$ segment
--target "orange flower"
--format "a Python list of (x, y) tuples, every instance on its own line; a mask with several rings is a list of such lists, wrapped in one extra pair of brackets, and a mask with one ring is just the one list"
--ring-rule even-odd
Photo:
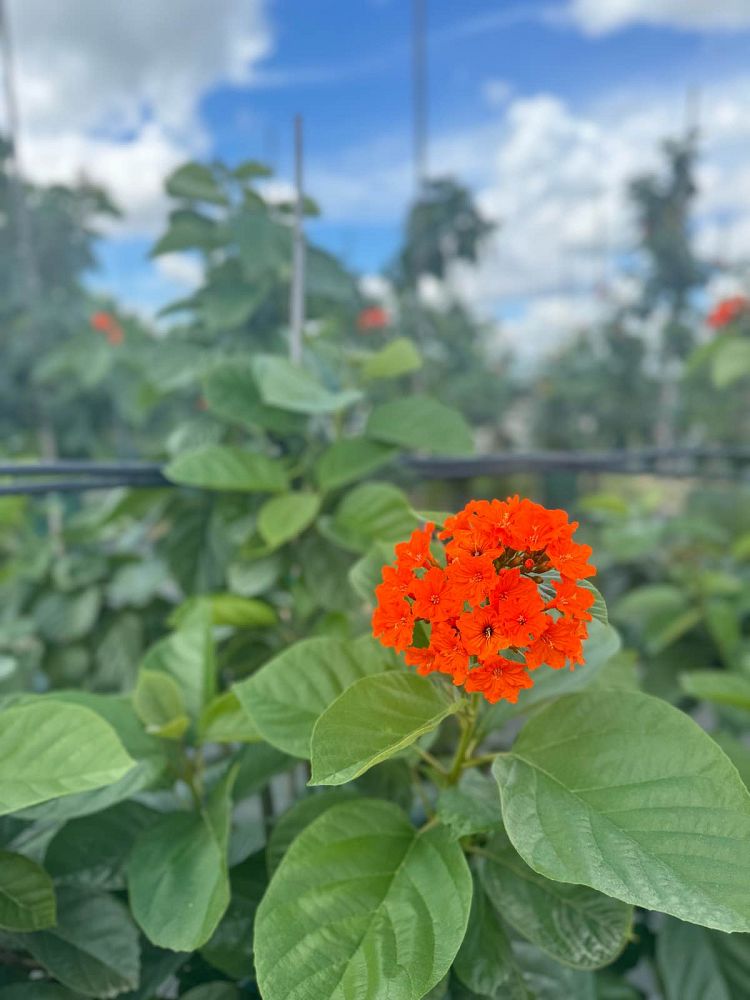
[(569, 541), (558, 540), (552, 543), (547, 550), (547, 556), (551, 565), (564, 577), (575, 580), (585, 578), (596, 575), (596, 568), (586, 562), (592, 553), (590, 546)]
[(435, 564), (430, 552), (430, 546), (435, 523), (428, 522), (422, 530), (416, 530), (412, 533), (408, 542), (399, 543), (395, 547), (397, 566), (400, 570), (412, 570), (420, 568), (428, 568)]
[(744, 296), (735, 296), (720, 301), (711, 311), (707, 317), (707, 324), (714, 329), (720, 329), (728, 325), (750, 309), (750, 301)]
[(370, 306), (361, 310), (357, 318), (357, 326), (360, 332), (366, 332), (372, 330), (378, 330), (388, 326), (390, 322), (390, 318), (386, 310), (379, 306)]
[(497, 579), (492, 557), (488, 555), (473, 556), (462, 554), (447, 566), (448, 575), (456, 590), (463, 595), (463, 600), (473, 605), (479, 604), (488, 597), (490, 591)]
[(372, 620), (373, 634), (386, 646), (401, 650), (412, 644), (414, 621), (411, 607), (406, 600), (389, 598), (384, 602), (379, 603), (373, 614)]
[(431, 638), (431, 648), (435, 651), (438, 669), (453, 676), (455, 684), (462, 684), (469, 668), (469, 655), (464, 645), (460, 632), (451, 624), (443, 622), (435, 624), (432, 629)]
[(530, 647), (525, 654), (527, 666), (532, 670), (544, 664), (554, 669), (563, 669), (569, 662), (572, 670), (576, 664), (583, 663), (582, 652), (582, 640), (587, 634), (585, 624), (561, 618), (553, 622), (549, 626)]
[(439, 622), (454, 618), (463, 611), (464, 599), (461, 593), (453, 587), (447, 573), (439, 567), (431, 567), (422, 578), (416, 580), (413, 585), (414, 603), (412, 609), (415, 617), (434, 622)]
[[(556, 670), (583, 662), (583, 648), (595, 594), (576, 582), (597, 573), (589, 561), (591, 547), (572, 541), (578, 525), (561, 510), (549, 510), (529, 500), (514, 496), (502, 501), (475, 500), (447, 519), (438, 537), (445, 547), (446, 567), (431, 552), (434, 525), (429, 523), (396, 546), (396, 565), (383, 567), (383, 581), (376, 589), (377, 607), (373, 615), (373, 630), (383, 644), (404, 651), (406, 662), (421, 674), (445, 673), (469, 692), (481, 692), (488, 701), (517, 700), (520, 691), (533, 685), (529, 672), (545, 664)], [(416, 621), (429, 623), (429, 646), (412, 646)]]
[(553, 608), (559, 611), (564, 616), (584, 621), (592, 621), (592, 616), (588, 610), (595, 602), (595, 594), (590, 590), (584, 587), (577, 586), (573, 580), (563, 579), (553, 581), (553, 586), (556, 592), (554, 599), (548, 604), (548, 608)]
[(487, 605), (459, 615), (457, 624), (464, 646), (469, 654), (476, 656), (480, 661), (496, 655), (499, 649), (509, 646), (502, 631), (502, 623), (494, 609)]
[(483, 694), (487, 701), (493, 704), (502, 699), (516, 704), (520, 690), (532, 687), (533, 682), (522, 664), (498, 656), (485, 662), (480, 666), (470, 671), (466, 679), (465, 688), (468, 692), (479, 692)]

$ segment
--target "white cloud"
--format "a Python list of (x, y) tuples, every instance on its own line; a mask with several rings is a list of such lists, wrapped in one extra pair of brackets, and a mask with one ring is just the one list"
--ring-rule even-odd
[(72, 181), (82, 174), (105, 185), (126, 214), (125, 225), (118, 231), (154, 234), (164, 214), (163, 178), (178, 162), (205, 149), (208, 144), (198, 114), (199, 99), (210, 87), (221, 82), (251, 82), (258, 61), (270, 50), (271, 38), (264, 14), (265, 0), (172, 0), (168, 3), (151, 0), (9, 0), (9, 14), (15, 45), (18, 98), (22, 122), (21, 151), (27, 175), (39, 181)]
[(165, 279), (189, 290), (194, 290), (202, 284), (204, 271), (201, 261), (196, 258), (183, 253), (172, 253), (158, 256), (155, 260), (156, 268)]
[(625, 28), (635, 24), (642, 24), (703, 31), (724, 31), (750, 27), (750, 3), (746, 0), (571, 0), (565, 14), (587, 34), (599, 35)]

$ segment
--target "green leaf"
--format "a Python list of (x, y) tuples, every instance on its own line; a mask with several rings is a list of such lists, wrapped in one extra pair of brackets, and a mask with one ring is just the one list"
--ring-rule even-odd
[(441, 790), (438, 797), (436, 811), (438, 817), (443, 824), (450, 828), (457, 838), (480, 833), (484, 833), (502, 826), (502, 816), (498, 791), (496, 783), (493, 779), (473, 769), (465, 772), (457, 785), (450, 786)]
[(168, 229), (160, 238), (151, 251), (151, 257), (189, 250), (197, 250), (208, 251), (224, 245), (228, 242), (228, 233), (226, 228), (204, 214), (188, 209), (180, 209), (170, 213)]
[(176, 609), (170, 618), (170, 623), (179, 628), (194, 614), (200, 609), (205, 609), (212, 624), (230, 626), (236, 628), (268, 628), (278, 623), (278, 617), (274, 608), (264, 601), (241, 596), (231, 593), (220, 593), (204, 597), (189, 598)]
[(11, 812), (54, 798), (111, 784), (124, 776), (134, 765), (132, 758), (127, 754), (112, 728), (97, 715), (85, 708), (50, 700), (25, 703), (0, 712), (0, 814)]
[(722, 971), (713, 943), (715, 935), (703, 928), (668, 918), (661, 927), (657, 936), (657, 961), (666, 1000), (733, 1000)]
[(440, 826), (417, 832), (397, 807), (373, 799), (337, 805), (320, 816), (297, 837), (272, 879), (256, 916), (255, 961), (259, 988), (265, 1000), (327, 1000), (356, 994), (362, 997), (388, 996), (400, 1000), (420, 1000), (447, 972), (463, 938), (467, 924), (472, 890), (470, 873), (460, 848)]
[(311, 745), (312, 784), (339, 785), (357, 777), (373, 766), (412, 744), (421, 736), (434, 730), (441, 721), (458, 710), (461, 702), (451, 699), (430, 680), (405, 672), (390, 671), (361, 679), (341, 694), (319, 718), (313, 730)]
[(396, 487), (388, 483), (364, 483), (355, 487), (344, 496), (337, 508), (327, 532), (335, 542), (354, 552), (364, 553), (377, 541), (399, 541), (408, 536), (418, 523), (405, 494)]
[(170, 675), (162, 671), (140, 669), (133, 697), (134, 708), (149, 733), (169, 739), (181, 739), (191, 722), (185, 712), (185, 704), (180, 687)]
[(358, 402), (361, 397), (359, 392), (351, 390), (336, 392), (329, 391), (308, 372), (283, 358), (272, 355), (256, 355), (253, 361), (253, 372), (264, 403), (291, 412), (305, 414), (317, 414), (338, 412)]
[(267, 500), (261, 507), (258, 513), (257, 527), (261, 536), (271, 549), (276, 549), (298, 536), (314, 521), (320, 507), (320, 497), (313, 493), (293, 492), (280, 495)]
[(230, 282), (224, 279), (220, 281), (212, 281), (197, 294), (196, 299), (205, 324), (212, 330), (221, 331), (244, 326), (260, 308), (266, 298), (267, 290), (263, 285), (247, 285), (238, 280)]
[(382, 570), (385, 565), (394, 562), (394, 542), (375, 542), (366, 553), (351, 566), (348, 574), (349, 582), (357, 595), (371, 606), (375, 603), (375, 588), (382, 580)]
[(589, 637), (584, 643), (584, 664), (571, 671), (563, 669), (557, 671), (542, 665), (534, 674), (534, 687), (520, 692), (517, 704), (499, 702), (486, 710), (480, 720), (480, 733), (485, 733), (506, 723), (509, 719), (514, 718), (549, 700), (585, 689), (600, 679), (606, 666), (621, 647), (620, 635), (611, 627), (594, 620), (588, 624)]
[(198, 163), (192, 162), (183, 165), (175, 170), (165, 181), (165, 188), (168, 194), (176, 198), (183, 198), (208, 202), (213, 204), (226, 205), (227, 200), (210, 168)]
[(255, 914), (267, 884), (267, 879), (263, 852), (258, 852), (230, 870), (231, 892), (231, 902), (210, 940), (201, 949), (201, 954), (210, 964), (232, 978), (245, 979), (252, 971), (252, 945)]
[(108, 890), (120, 890), (126, 888), (125, 866), (136, 836), (159, 817), (158, 813), (135, 801), (123, 802), (95, 814), (70, 820), (54, 835), (47, 848), (44, 863), (57, 884)]
[(265, 664), (251, 677), (235, 685), (234, 689), (240, 702), (254, 723), (263, 739), (284, 751), (297, 757), (308, 758), (313, 727), (321, 713), (347, 688), (362, 677), (384, 670), (384, 661), (371, 656), (365, 657), (353, 643), (328, 637), (314, 637), (292, 645)]
[(101, 597), (98, 587), (91, 587), (75, 594), (49, 593), (42, 597), (34, 607), (33, 615), (39, 632), (43, 638), (55, 643), (69, 643), (88, 635), (95, 623), (99, 612)]
[(497, 833), (481, 851), (480, 876), (488, 896), (499, 914), (525, 938), (540, 947), (557, 960), (576, 968), (593, 969), (610, 964), (625, 947), (632, 923), (632, 907), (586, 887), (552, 881), (536, 873), (519, 856), (504, 833)]
[(236, 214), (231, 224), (231, 229), (238, 246), (242, 271), (246, 280), (254, 282), (267, 277), (277, 281), (291, 264), (292, 252), (292, 239), (289, 227), (282, 225), (270, 216), (264, 207), (259, 209), (244, 209)]
[(305, 265), (305, 292), (308, 297), (323, 299), (328, 302), (341, 303), (352, 308), (356, 307), (358, 300), (358, 292), (356, 282), (352, 276), (333, 255), (313, 246), (307, 246)]
[[(34, 820), (41, 819), (46, 823), (55, 823), (101, 811), (161, 781), (169, 767), (164, 742), (146, 733), (132, 706), (130, 697), (97, 694), (79, 690), (55, 692), (54, 696), (44, 696), (43, 702), (53, 701), (80, 706), (102, 718), (114, 731), (128, 754), (136, 763), (120, 779), (111, 784), (89, 791), (82, 791), (24, 809), (21, 815), (25, 819)], [(39, 703), (39, 696), (30, 695), (25, 698), (31, 704)]]
[(247, 451), (236, 447), (216, 445), (209, 445), (180, 455), (166, 466), (163, 474), (176, 483), (209, 489), (248, 492), (283, 492), (287, 487), (287, 478), (282, 463), (259, 453)]
[(310, 823), (329, 809), (353, 798), (356, 793), (350, 789), (329, 789), (310, 794), (299, 800), (278, 819), (274, 825), (268, 840), (266, 851), (267, 866), (269, 874), (273, 874), (294, 840)]
[(357, 481), (389, 463), (397, 453), (397, 449), (360, 437), (355, 437), (338, 441), (331, 444), (315, 463), (315, 474), (318, 484), (322, 490), (333, 490)]
[(230, 896), (225, 854), (211, 824), (204, 814), (173, 813), (165, 816), (140, 834), (135, 843), (128, 868), (128, 886), (133, 916), (146, 935), (154, 944), (177, 951), (191, 951), (206, 943), (214, 932), (228, 905)]
[(721, 351), (717, 352), (713, 359), (712, 370), (712, 376), (714, 384), (717, 388), (723, 389), (744, 378), (750, 376), (750, 341), (737, 337), (725, 337)]
[(220, 695), (206, 706), (199, 721), (198, 731), (200, 742), (228, 743), (239, 742), (258, 742), (261, 738), (260, 734), (250, 718), (243, 708), (235, 692), (231, 690)]
[(524, 727), (511, 752), (498, 757), (493, 767), (500, 789), (506, 831), (519, 853), (536, 872), (552, 879), (586, 885), (619, 899), (722, 930), (735, 931), (750, 929), (750, 796), (733, 765), (715, 743), (690, 718), (663, 701), (638, 692), (611, 690), (564, 697), (539, 711)]
[(216, 668), (211, 613), (204, 605), (197, 605), (181, 622), (177, 630), (151, 647), (142, 661), (141, 672), (164, 672), (177, 682), (189, 714), (194, 719), (199, 718), (204, 706), (216, 695)]
[(680, 674), (680, 683), (683, 690), (693, 697), (709, 701), (718, 704), (727, 705), (750, 710), (750, 677), (717, 670), (705, 670)]
[(236, 986), (226, 981), (216, 981), (209, 983), (205, 983), (191, 989), (182, 995), (182, 1000), (240, 1000), (240, 995)]
[(422, 368), (423, 361), (421, 355), (412, 341), (405, 337), (398, 337), (364, 360), (362, 371), (365, 378), (369, 379), (392, 378), (401, 376)]
[(204, 392), (209, 410), (225, 420), (251, 428), (260, 427), (281, 433), (299, 432), (304, 426), (304, 417), (277, 408), (268, 406), (262, 402), (260, 392), (256, 383), (251, 362), (237, 358), (217, 364), (204, 379)]
[(35, 933), (24, 939), (24, 945), (55, 979), (78, 993), (101, 1000), (105, 1000), (138, 986), (140, 967), (140, 954), (138, 933), (125, 906), (112, 896), (65, 888), (58, 893), (58, 922), (54, 929)]
[(23, 932), (34, 931), (55, 925), (56, 919), (56, 907), (54, 890), (51, 878), (41, 866), (28, 858), (16, 853), (0, 850), (0, 929)]
[(444, 455), (461, 455), (473, 452), (473, 440), (471, 430), (459, 412), (430, 397), (417, 395), (381, 404), (372, 411), (366, 425), (366, 435), (375, 440), (412, 450)]
[(489, 902), (481, 885), (475, 882), (468, 928), (454, 964), (455, 973), (465, 986), (481, 997), (501, 997), (505, 1000), (533, 1000), (526, 987), (512, 952), (511, 946), (501, 920)]

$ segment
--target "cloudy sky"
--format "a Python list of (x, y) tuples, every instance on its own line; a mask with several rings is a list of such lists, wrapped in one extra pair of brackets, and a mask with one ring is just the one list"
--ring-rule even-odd
[[(145, 256), (166, 215), (162, 178), (187, 157), (267, 160), (284, 181), (291, 174), (291, 119), (299, 110), (306, 120), (308, 189), (325, 211), (313, 235), (364, 274), (378, 271), (398, 244), (400, 221), (412, 190), (409, 58), (410, 3), (401, 0), (6, 0), (15, 42), (23, 169), (37, 181), (72, 180), (83, 174), (107, 187), (126, 215), (102, 245), (96, 284), (146, 312), (183, 293), (195, 276), (193, 261), (175, 256), (150, 264)], [(502, 224), (477, 273), (456, 275), (457, 286), (485, 313), (501, 318), (505, 336), (526, 352), (540, 351), (565, 329), (590, 317), (606, 289), (618, 286), (620, 265), (633, 241), (633, 226), (623, 189), (629, 177), (658, 166), (660, 141), (697, 122), (701, 136), (700, 195), (695, 235), (706, 255), (734, 264), (750, 258), (750, 0), (429, 0), (429, 166), (434, 174), (454, 173), (472, 186), (483, 208)]]

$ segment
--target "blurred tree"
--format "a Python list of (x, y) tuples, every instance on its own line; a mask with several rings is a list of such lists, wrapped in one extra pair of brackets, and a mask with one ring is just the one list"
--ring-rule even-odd
[(426, 181), (421, 195), (410, 209), (406, 220), (404, 244), (390, 270), (390, 276), (397, 288), (404, 290), (416, 287), (421, 277), (427, 274), (444, 281), (450, 265), (456, 261), (476, 263), (483, 242), (496, 227), (479, 213), (468, 190), (450, 177)]
[[(111, 363), (111, 349), (88, 328), (94, 301), (83, 285), (84, 274), (95, 264), (96, 223), (118, 213), (102, 189), (82, 182), (76, 189), (57, 185), (45, 188), (28, 184), (22, 188), (28, 214), (33, 261), (28, 261), (19, 253), (16, 228), (13, 223), (13, 193), (9, 167), (10, 146), (0, 139), (0, 320), (3, 332), (3, 364), (0, 370), (0, 429), (4, 451), (54, 453), (57, 448), (83, 454), (94, 447), (93, 436), (112, 426), (113, 394), (97, 385)], [(62, 348), (78, 353), (82, 378), (71, 392), (70, 380), (63, 378), (45, 381), (45, 368), (59, 361)], [(27, 272), (33, 267), (32, 281)]]
[[(484, 243), (496, 227), (481, 214), (467, 188), (449, 177), (425, 181), (421, 195), (409, 210), (405, 224), (404, 243), (385, 275), (392, 283), (398, 302), (398, 328), (418, 343), (426, 364), (414, 378), (419, 387), (439, 394), (440, 398), (461, 410), (472, 422), (490, 432), (495, 443), (506, 443), (503, 417), (512, 401), (513, 387), (509, 374), (511, 359), (509, 355), (492, 359), (490, 352), (491, 325), (478, 319), (451, 285), (451, 268), (457, 263), (476, 264)], [(431, 282), (436, 293), (429, 302), (424, 295), (424, 284)]]

